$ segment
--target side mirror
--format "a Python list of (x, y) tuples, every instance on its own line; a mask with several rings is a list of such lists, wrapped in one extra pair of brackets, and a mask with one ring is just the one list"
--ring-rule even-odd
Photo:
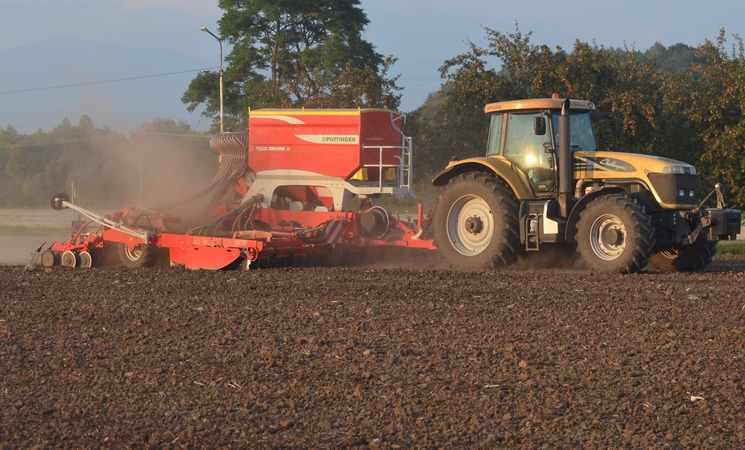
[(544, 116), (534, 117), (533, 129), (534, 127), (534, 134), (537, 135), (545, 135), (546, 133), (546, 121)]

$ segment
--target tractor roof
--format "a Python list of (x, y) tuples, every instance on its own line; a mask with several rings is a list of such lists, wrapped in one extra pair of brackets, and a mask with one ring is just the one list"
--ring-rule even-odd
[[(561, 109), (563, 104), (566, 99), (553, 97), (555, 98), (530, 99), (506, 101), (487, 104), (484, 108), (484, 113), (491, 113), (508, 111), (529, 110), (554, 109)], [(594, 110), (595, 106), (593, 102), (584, 100), (576, 100), (572, 99), (570, 108), (574, 110)]]

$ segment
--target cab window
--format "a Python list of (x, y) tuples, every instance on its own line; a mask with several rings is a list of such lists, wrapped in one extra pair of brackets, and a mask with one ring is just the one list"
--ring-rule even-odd
[(508, 123), (505, 144), (505, 156), (520, 166), (526, 168), (535, 166), (544, 152), (544, 142), (549, 140), (548, 135), (535, 135), (533, 126), (535, 118), (540, 116), (540, 113), (518, 114), (513, 113), (508, 115)]
[[(578, 113), (571, 113), (570, 122), (570, 143), (572, 150), (597, 151), (597, 145), (594, 134), (591, 119), (589, 113), (584, 112)], [(555, 145), (558, 150), (559, 142), (559, 126), (560, 114), (552, 114), (552, 120), (553, 130), (555, 134)]]
[(556, 185), (556, 172), (552, 154), (545, 149), (551, 146), (551, 136), (549, 128), (544, 134), (536, 134), (534, 127), (535, 119), (541, 116), (540, 112), (532, 113), (512, 113), (507, 116), (507, 122), (504, 151), (504, 155), (522, 169), (535, 193), (542, 194), (552, 193)]
[(503, 114), (491, 114), (488, 145), (487, 151), (487, 155), (494, 155), (500, 153), (500, 145), (502, 133)]

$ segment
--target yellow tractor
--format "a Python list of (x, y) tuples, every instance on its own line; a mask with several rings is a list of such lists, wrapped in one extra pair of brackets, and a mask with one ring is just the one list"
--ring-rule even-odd
[[(551, 98), (499, 102), (486, 105), (485, 112), (491, 116), (486, 156), (453, 161), (432, 182), (443, 189), (432, 220), (436, 247), (453, 266), (471, 269), (507, 266), (517, 261), (518, 257), (563, 243), (558, 249), (573, 245), (587, 266), (597, 271), (631, 273), (645, 269), (650, 262), (660, 271), (700, 271), (711, 262), (718, 240), (735, 239), (741, 227), (741, 211), (727, 207), (720, 185), (702, 199), (696, 189), (696, 169), (691, 165), (671, 159), (647, 155), (599, 150), (590, 117), (595, 107), (591, 101), (560, 99), (555, 95)], [(714, 196), (717, 208), (705, 207)]]

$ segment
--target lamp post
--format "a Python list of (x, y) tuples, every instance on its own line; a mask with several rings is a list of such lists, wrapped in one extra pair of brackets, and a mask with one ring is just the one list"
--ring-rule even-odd
[(209, 34), (212, 36), (218, 41), (220, 49), (220, 69), (219, 76), (220, 114), (220, 132), (222, 133), (224, 129), (223, 126), (223, 60), (222, 39), (217, 36), (205, 27), (201, 27), (200, 30)]

